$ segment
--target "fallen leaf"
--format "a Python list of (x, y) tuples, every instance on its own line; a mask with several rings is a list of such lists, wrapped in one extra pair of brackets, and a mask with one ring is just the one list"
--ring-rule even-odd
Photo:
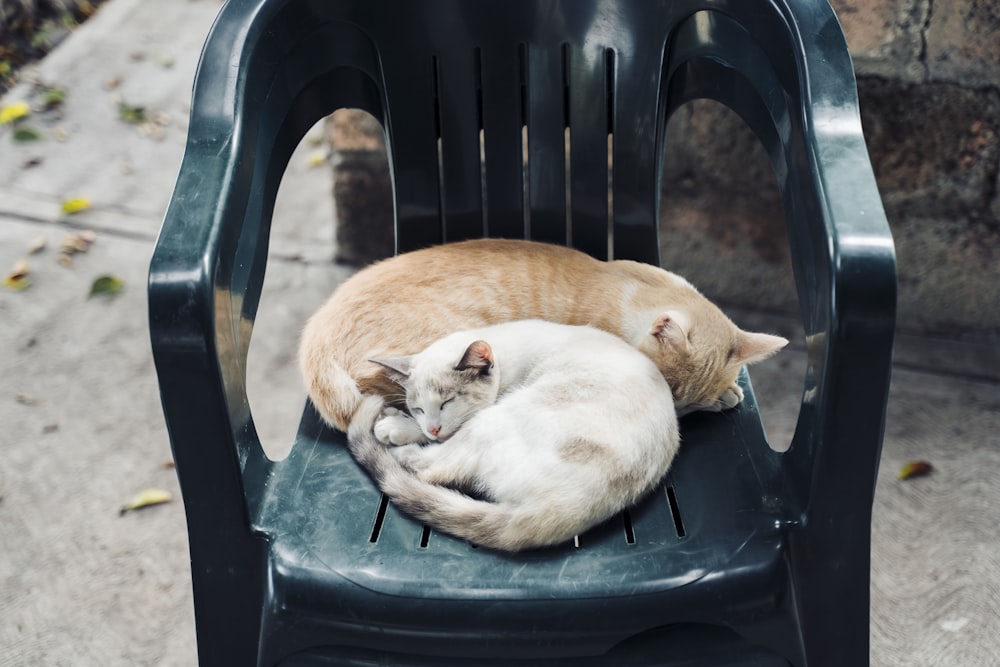
[(149, 120), (155, 124), (162, 127), (166, 127), (170, 125), (172, 121), (171, 115), (163, 111), (154, 111), (149, 114)]
[(15, 395), (15, 400), (19, 403), (25, 405), (34, 405), (38, 403), (39, 399), (32, 395), (23, 393), (19, 393)]
[(165, 136), (165, 131), (163, 127), (151, 121), (147, 121), (139, 124), (139, 131), (144, 135), (156, 141), (161, 141)]
[(898, 479), (905, 480), (928, 475), (933, 471), (933, 466), (928, 462), (921, 460), (909, 462), (902, 467), (898, 475)]
[(64, 200), (61, 204), (61, 211), (65, 214), (72, 214), (80, 212), (90, 208), (91, 204), (89, 199), (85, 197), (77, 197)]
[(89, 249), (89, 244), (76, 233), (67, 235), (64, 239), (60, 247), (60, 252), (69, 255), (85, 252)]
[(46, 88), (42, 93), (41, 98), (41, 107), (46, 110), (55, 108), (61, 106), (65, 101), (66, 97), (66, 93), (65, 89), (54, 86)]
[(40, 235), (34, 239), (28, 247), (27, 252), (30, 255), (38, 254), (40, 252), (46, 247), (47, 243), (47, 239), (45, 235)]
[(172, 494), (165, 490), (154, 488), (148, 488), (139, 492), (127, 503), (120, 508), (119, 515), (123, 515), (127, 512), (169, 502), (172, 500)]
[(12, 123), (30, 115), (31, 109), (27, 102), (22, 101), (18, 101), (0, 108), (0, 125)]
[(96, 296), (116, 296), (121, 293), (124, 287), (124, 281), (119, 277), (109, 274), (97, 277), (92, 284), (88, 298)]
[(27, 142), (39, 140), (42, 138), (41, 133), (33, 128), (29, 127), (20, 126), (15, 128), (12, 137), (15, 142)]
[(29, 275), (29, 268), (26, 260), (22, 259), (17, 261), (12, 269), (4, 279), (3, 284), (6, 287), (15, 291), (22, 291), (31, 285), (31, 281)]
[(309, 167), (317, 167), (323, 165), (327, 160), (328, 156), (326, 150), (318, 150), (310, 153), (307, 159), (307, 163)]
[(120, 119), (125, 122), (138, 125), (146, 122), (146, 110), (144, 106), (134, 105), (130, 105), (122, 101), (118, 106)]

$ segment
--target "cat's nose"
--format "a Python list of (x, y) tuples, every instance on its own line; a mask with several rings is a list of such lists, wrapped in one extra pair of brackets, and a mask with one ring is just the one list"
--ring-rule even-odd
[(439, 425), (434, 425), (436, 426), (432, 426), (428, 427), (428, 431), (432, 436), (436, 437), (440, 434), (441, 426)]

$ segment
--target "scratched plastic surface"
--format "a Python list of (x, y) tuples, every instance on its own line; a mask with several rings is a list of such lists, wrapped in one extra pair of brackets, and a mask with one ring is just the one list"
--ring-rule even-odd
[[(779, 517), (772, 501), (777, 456), (769, 451), (730, 452), (763, 438), (752, 399), (740, 410), (722, 415), (694, 415), (684, 420), (684, 448), (664, 486), (629, 512), (631, 531), (620, 515), (579, 537), (579, 547), (570, 542), (562, 546), (516, 555), (474, 548), (465, 542), (433, 531), (427, 539), (421, 526), (389, 505), (374, 537), (382, 497), (347, 453), (341, 433), (310, 423), (297, 441), (290, 456), (275, 466), (260, 523), (261, 530), (272, 535), (277, 558), (307, 566), (307, 578), (344, 578), (369, 591), (392, 596), (449, 599), (599, 598), (632, 596), (685, 586), (706, 578), (723, 578), (726, 567), (754, 537), (769, 535), (777, 542)], [(726, 495), (713, 492), (690, 473), (704, 466), (711, 470), (713, 462), (726, 463), (714, 478), (725, 481)], [(669, 486), (677, 500), (673, 510), (665, 488)]]
[[(565, 664), (617, 650), (622, 664), (666, 662), (688, 635), (705, 659), (677, 659), (673, 664), (765, 664), (744, 642), (762, 644), (797, 665), (867, 665), (870, 516), (888, 386), (896, 290), (893, 247), (861, 133), (853, 71), (836, 17), (823, 0), (404, 0), (228, 0), (208, 39), (196, 79), (187, 149), (150, 269), (150, 328), (161, 394), (187, 513), (200, 659), (205, 664), (271, 664), (322, 645), (324, 660), (341, 647), (345, 664), (457, 661), (532, 659), (527, 664)], [(809, 359), (798, 424), (789, 452), (775, 455), (765, 443), (751, 394), (737, 412), (685, 417), (682, 450), (665, 487), (629, 513), (580, 537), (580, 544), (515, 556), (494, 554), (419, 528), (389, 506), (373, 540), (380, 499), (333, 432), (322, 429), (308, 410), (289, 459), (275, 463), (263, 456), (246, 399), (243, 371), (265, 270), (271, 209), (288, 157), (309, 126), (338, 107), (363, 107), (382, 121), (390, 153), (399, 251), (486, 234), (568, 243), (593, 255), (658, 263), (658, 217), (666, 121), (682, 103), (701, 97), (718, 100), (740, 114), (764, 145), (781, 189)], [(733, 629), (744, 645), (662, 629), (674, 622)]]
[[(563, 546), (514, 555), (476, 548), (461, 540), (431, 532), (388, 505), (381, 517), (381, 496), (347, 453), (341, 433), (324, 428), (309, 409), (290, 457), (275, 465), (264, 499), (259, 529), (272, 536), (272, 569), (282, 577), (273, 594), (289, 618), (321, 617), (340, 609), (340, 631), (348, 635), (367, 625), (380, 627), (378, 641), (368, 647), (391, 648), (414, 627), (432, 628), (430, 645), (452, 631), (452, 651), (463, 645), (462, 635), (474, 631), (474, 644), (495, 643), (494, 654), (523, 650), (518, 641), (535, 635), (535, 650), (557, 651), (559, 637), (575, 636), (575, 653), (603, 653), (643, 628), (717, 618), (693, 613), (699, 598), (754, 600), (754, 607), (778, 614), (784, 601), (771, 583), (781, 578), (782, 517), (776, 475), (778, 455), (767, 449), (749, 384), (742, 408), (720, 415), (692, 415), (683, 421), (684, 446), (665, 485), (628, 512), (629, 523), (620, 515)], [(698, 470), (713, 470), (713, 482), (707, 485)]]

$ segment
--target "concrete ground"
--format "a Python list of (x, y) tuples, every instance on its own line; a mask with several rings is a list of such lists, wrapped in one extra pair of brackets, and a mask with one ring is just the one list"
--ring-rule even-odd
[[(35, 114), (23, 122), (44, 135), (39, 141), (14, 143), (10, 127), (0, 127), (0, 272), (26, 257), (32, 283), (24, 292), (0, 291), (0, 665), (192, 665), (196, 661), (184, 518), (149, 351), (145, 283), (149, 257), (183, 152), (190, 87), (199, 49), (220, 3), (216, 0), (112, 0), (36, 68), (37, 81), (67, 90), (62, 109)], [(873, 528), (872, 664), (915, 667), (992, 665), (1000, 653), (1000, 524), (993, 509), (1000, 501), (1000, 393), (1000, 383), (918, 365), (899, 366), (895, 372)], [(330, 169), (310, 167), (309, 137), (291, 163), (275, 215), (269, 270), (250, 353), (249, 386), (255, 420), (269, 453), (280, 455), (293, 432), (304, 397), (294, 362), (298, 328), (348, 271), (334, 265)], [(804, 345), (797, 344), (753, 373), (770, 434), (779, 444), (790, 438), (800, 392)], [(119, 508), (136, 492), (152, 486), (174, 493), (174, 502), (119, 516)], [(67, 267), (58, 262), (60, 244), (68, 233), (94, 229), (97, 239)], [(926, 478), (901, 483), (894, 477), (904, 461), (931, 460), (937, 472)], [(117, 297), (87, 297), (93, 280), (106, 273), (122, 278), (124, 289)], [(739, 323), (795, 334), (788, 322), (742, 311), (733, 314)], [(147, 126), (131, 125), (120, 118), (121, 105), (144, 106)], [(23, 83), (0, 100), (0, 106), (41, 98)], [(61, 212), (60, 203), (70, 197), (88, 197), (91, 207), (74, 215)], [(31, 256), (28, 249), (43, 237), (47, 247)]]

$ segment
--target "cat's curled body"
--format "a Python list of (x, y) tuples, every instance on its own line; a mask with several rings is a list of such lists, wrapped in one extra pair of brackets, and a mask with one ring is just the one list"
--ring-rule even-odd
[(517, 240), (483, 239), (438, 246), (404, 254), (369, 266), (344, 282), (306, 324), (300, 343), (299, 363), (311, 400), (325, 420), (345, 432), (365, 393), (392, 397), (399, 390), (381, 368), (367, 361), (373, 357), (412, 354), (451, 332), (505, 322), (535, 318), (573, 325), (590, 325), (619, 336), (652, 359), (672, 389), (676, 407), (681, 414), (698, 409), (718, 410), (733, 407), (743, 397), (735, 381), (740, 366), (769, 356), (788, 342), (780, 337), (743, 331), (684, 279), (658, 267), (625, 260), (603, 262), (567, 247)]
[[(595, 328), (529, 320), (502, 324), (448, 335), (414, 356), (377, 360), (389, 368), (406, 393), (411, 419), (401, 414), (383, 415), (379, 398), (364, 399), (348, 432), (352, 454), (369, 472), (379, 487), (404, 511), (436, 529), (489, 548), (512, 552), (564, 542), (641, 499), (664, 477), (680, 443), (671, 390), (652, 361), (619, 338)], [(398, 421), (413, 426), (412, 437), (431, 444), (385, 445), (375, 440), (381, 426)]]

